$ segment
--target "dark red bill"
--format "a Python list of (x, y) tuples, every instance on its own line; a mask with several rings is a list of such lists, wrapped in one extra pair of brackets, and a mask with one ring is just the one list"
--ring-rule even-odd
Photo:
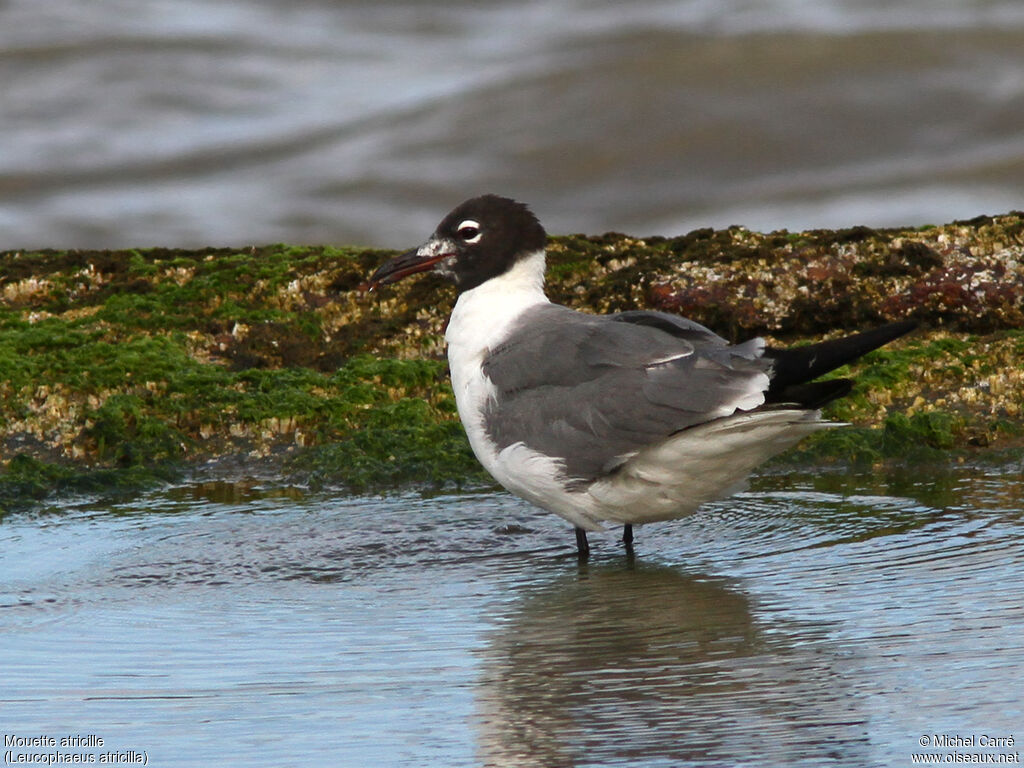
[(386, 262), (376, 270), (364, 286), (365, 291), (372, 291), (378, 286), (396, 282), (410, 275), (430, 270), (449, 254), (443, 253), (431, 255), (420, 255), (417, 250), (413, 249), (397, 256)]

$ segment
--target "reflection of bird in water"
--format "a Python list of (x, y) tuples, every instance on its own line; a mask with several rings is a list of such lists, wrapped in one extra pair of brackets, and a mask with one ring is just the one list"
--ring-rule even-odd
[(490, 766), (565, 766), (592, 764), (676, 765), (690, 763), (732, 765), (749, 762), (790, 765), (844, 755), (838, 764), (866, 765), (864, 720), (834, 667), (840, 662), (807, 641), (807, 631), (791, 627), (789, 639), (776, 640), (753, 620), (748, 599), (715, 580), (680, 574), (669, 568), (638, 566), (635, 570), (589, 569), (564, 577), (523, 598), (509, 621), (494, 630), (483, 652), (483, 668), (477, 690), (477, 723), (482, 764)]
[(734, 493), (754, 468), (809, 434), (832, 425), (821, 420), (820, 407), (850, 391), (851, 380), (816, 378), (913, 329), (914, 323), (897, 323), (863, 333), (795, 349), (771, 349), (760, 338), (734, 345), (693, 321), (661, 312), (633, 311), (604, 316), (585, 314), (549, 302), (544, 292), (546, 232), (525, 205), (489, 194), (466, 201), (445, 217), (425, 244), (382, 265), (369, 280), (370, 288), (431, 269), (454, 281), (460, 292), (446, 331), (449, 365), (460, 417), (476, 457), (499, 483), (518, 495), (566, 519), (574, 526), (581, 559), (590, 552), (586, 531), (601, 530), (605, 522), (623, 524), (623, 542), (631, 549), (634, 524), (675, 519), (691, 513), (703, 503)]

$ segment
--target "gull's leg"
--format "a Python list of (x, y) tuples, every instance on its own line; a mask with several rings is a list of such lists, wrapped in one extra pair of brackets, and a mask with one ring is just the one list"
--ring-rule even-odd
[(577, 527), (575, 529), (576, 541), (579, 559), (584, 560), (589, 557), (589, 545), (586, 532), (583, 528)]
[(631, 524), (624, 524), (622, 540), (628, 552), (632, 552), (633, 546), (633, 530)]

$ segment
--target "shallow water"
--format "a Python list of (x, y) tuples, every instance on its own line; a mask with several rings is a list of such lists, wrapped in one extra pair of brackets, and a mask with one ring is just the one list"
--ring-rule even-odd
[(152, 765), (638, 765), (908, 765), (922, 735), (1024, 736), (1024, 635), (1021, 467), (907, 477), (844, 476), (761, 477), (750, 491), (683, 521), (639, 528), (636, 559), (627, 560), (613, 534), (592, 537), (594, 557), (581, 567), (570, 552), (571, 532), (556, 519), (504, 494), (359, 499), (221, 484), (185, 486), (115, 503), (76, 501), (0, 523), (0, 718), (5, 735), (97, 735), (108, 749), (145, 753)]
[(513, 195), (532, 203), (552, 233), (621, 231), (673, 235), (696, 227), (741, 224), (757, 229), (937, 223), (1022, 207), (1024, 161), (1024, 6), (1017, 0), (604, 0), (454, 2), (291, 0), (1, 0), (0, 16), (0, 248), (181, 246), (278, 242), (332, 242), (404, 247), (420, 242), (452, 205), (483, 190)]

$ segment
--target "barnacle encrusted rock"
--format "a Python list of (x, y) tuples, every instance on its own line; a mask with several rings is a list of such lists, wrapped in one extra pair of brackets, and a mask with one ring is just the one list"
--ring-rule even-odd
[[(4, 463), (16, 455), (83, 466), (135, 467), (161, 461), (197, 462), (220, 456), (289, 457), (331, 452), (337, 465), (358, 464), (362, 486), (392, 479), (404, 445), (421, 445), (416, 473), (436, 455), (422, 438), (443, 442), (453, 476), (474, 465), (461, 435), (444, 372), (443, 328), (455, 297), (453, 289), (431, 275), (366, 294), (359, 289), (370, 272), (391, 254), (374, 250), (279, 245), (238, 249), (95, 251), (9, 251), (0, 253), (0, 446)], [(695, 230), (683, 236), (638, 238), (615, 233), (554, 237), (549, 245), (549, 295), (582, 311), (602, 313), (644, 308), (683, 314), (735, 340), (757, 334), (786, 345), (912, 317), (922, 323), (922, 331), (870, 356), (853, 372), (861, 382), (853, 397), (833, 406), (832, 416), (863, 426), (921, 427), (923, 438), (939, 446), (1004, 445), (1020, 441), (1024, 417), (1024, 214), (1010, 214), (911, 230), (851, 230), (757, 233), (741, 228)], [(407, 429), (402, 441), (388, 436)]]

